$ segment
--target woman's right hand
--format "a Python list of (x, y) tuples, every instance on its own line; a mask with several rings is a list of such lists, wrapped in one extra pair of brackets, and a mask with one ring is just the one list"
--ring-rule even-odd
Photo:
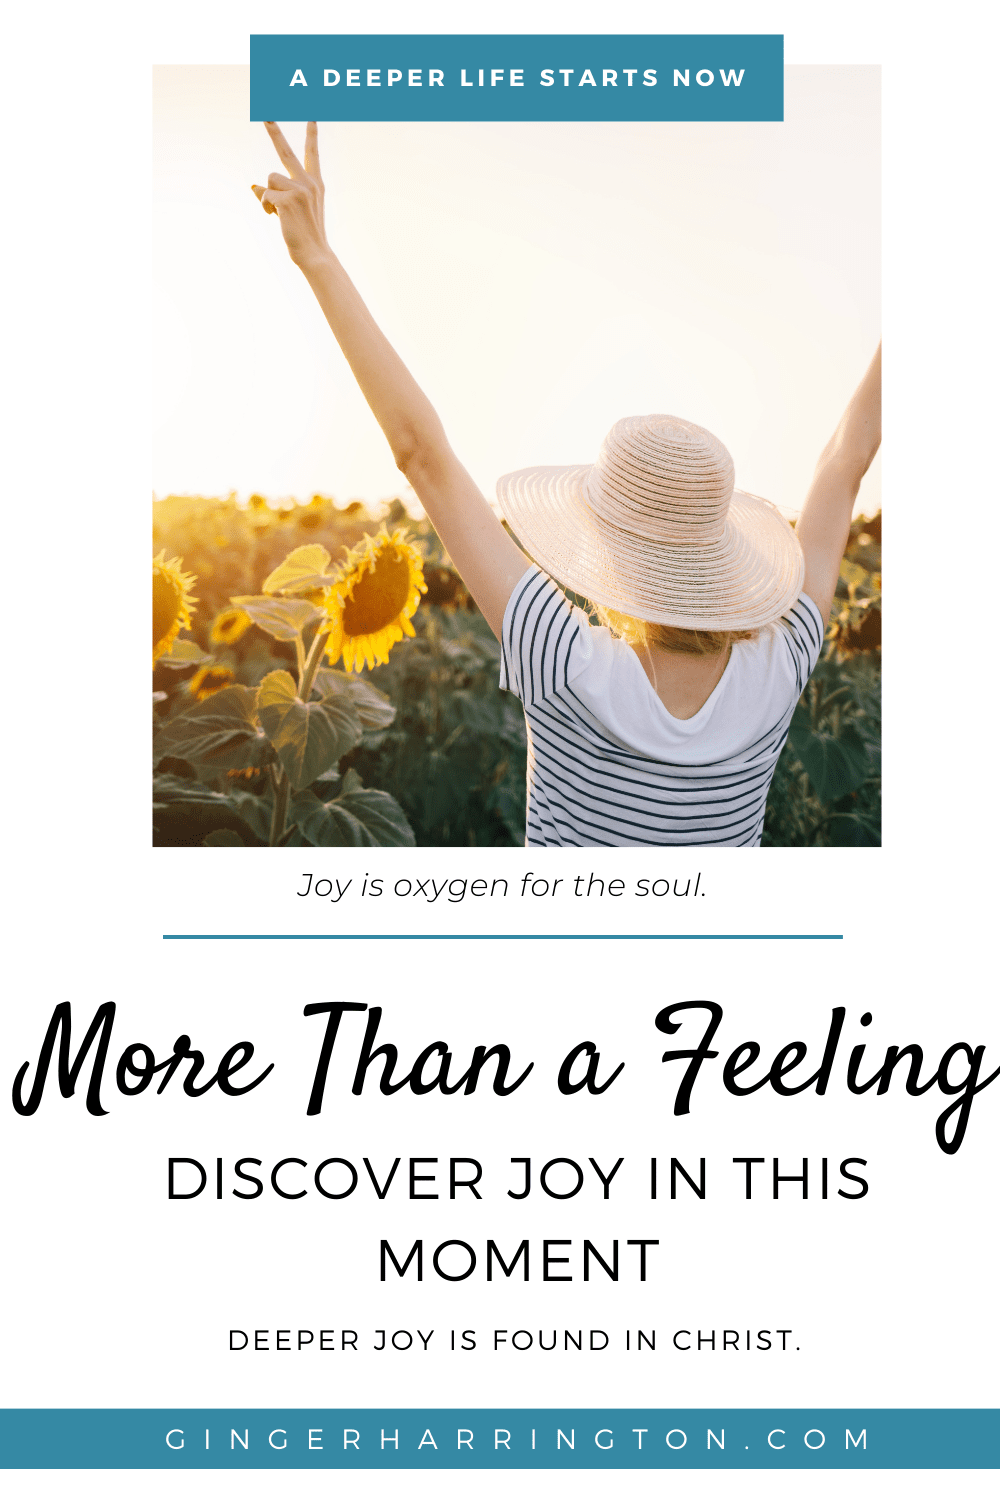
[(330, 254), (324, 223), (324, 187), (320, 173), (317, 124), (309, 121), (306, 129), (304, 165), (300, 162), (275, 122), (263, 122), (288, 176), (276, 172), (269, 175), (266, 189), (254, 183), (252, 190), (266, 211), (278, 215), (283, 236), (292, 260), (303, 269), (313, 262)]

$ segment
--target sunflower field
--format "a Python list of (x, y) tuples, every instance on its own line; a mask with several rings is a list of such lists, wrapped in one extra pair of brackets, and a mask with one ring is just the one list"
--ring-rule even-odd
[[(524, 844), (526, 737), (520, 702), (498, 688), (500, 649), (426, 521), (413, 522), (398, 499), (372, 513), (358, 502), (340, 508), (327, 496), (275, 507), (257, 494), (248, 500), (172, 496), (154, 503), (153, 579), (154, 843), (161, 845), (452, 845), (507, 846)], [(772, 783), (763, 838), (764, 845), (871, 845), (880, 843), (881, 516), (855, 521), (822, 658), (800, 702)]]

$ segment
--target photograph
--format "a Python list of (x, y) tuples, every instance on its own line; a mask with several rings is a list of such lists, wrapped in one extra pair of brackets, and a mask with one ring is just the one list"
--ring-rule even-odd
[(881, 434), (879, 68), (787, 68), (784, 122), (248, 122), (246, 69), (154, 69), (154, 295), (157, 383), (154, 449), (154, 845), (871, 847), (881, 844)]

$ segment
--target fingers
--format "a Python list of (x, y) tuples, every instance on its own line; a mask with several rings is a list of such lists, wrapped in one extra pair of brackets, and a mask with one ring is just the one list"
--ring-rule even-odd
[(279, 199), (296, 188), (296, 182), (280, 173), (269, 173), (267, 189), (257, 184), (252, 184), (252, 190), (264, 208), (267, 213), (276, 213)]
[(266, 189), (261, 186), (256, 184), (252, 184), (252, 191), (261, 203), (266, 213), (277, 213), (277, 209), (270, 194), (270, 189)]
[(265, 190), (270, 191), (275, 194), (285, 192), (294, 191), (297, 185), (293, 180), (278, 173), (271, 173), (268, 177), (266, 190), (260, 185), (252, 184), (252, 190), (261, 201)]
[(321, 177), (318, 149), (318, 131), (316, 121), (307, 122), (305, 141), (304, 162), (306, 172), (317, 178)]
[(305, 170), (276, 123), (264, 121), (265, 126), (282, 163), (293, 178), (305, 176)]

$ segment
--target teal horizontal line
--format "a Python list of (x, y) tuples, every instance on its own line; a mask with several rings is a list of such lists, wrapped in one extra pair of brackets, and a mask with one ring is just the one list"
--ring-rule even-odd
[(163, 940), (204, 940), (208, 941), (257, 940), (402, 941), (705, 941), (713, 940), (756, 941), (822, 941), (843, 940), (843, 934), (720, 934), (714, 933), (702, 934), (682, 933), (661, 934), (585, 933), (538, 934), (531, 933), (466, 934), (390, 933), (251, 933), (191, 934), (170, 933), (162, 935)]

